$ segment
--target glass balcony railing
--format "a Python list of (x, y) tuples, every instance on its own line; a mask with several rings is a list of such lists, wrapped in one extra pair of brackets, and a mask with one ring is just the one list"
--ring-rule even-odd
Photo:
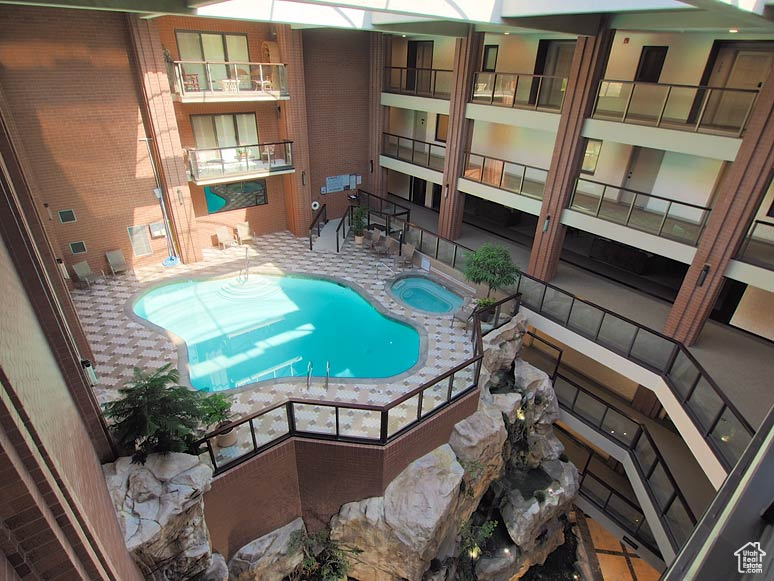
[(559, 373), (556, 377), (554, 384), (560, 406), (572, 415), (625, 450), (633, 460), (639, 478), (649, 495), (664, 529), (668, 532), (673, 547), (677, 549), (684, 544), (696, 524), (697, 520), (686, 499), (678, 487), (672, 474), (645, 426), (629, 418), (623, 411), (608, 403), (593, 393)]
[(506, 191), (531, 197), (539, 200), (543, 199), (545, 184), (549, 170), (536, 167), (468, 152), (465, 153), (465, 161), (464, 178), (481, 183)]
[(555, 112), (561, 111), (567, 84), (567, 78), (554, 76), (510, 73), (476, 72), (474, 78), (471, 102), (510, 107), (550, 111)]
[(293, 168), (292, 142), (288, 141), (281, 142), (216, 148), (187, 149), (189, 168), (192, 177), (195, 182), (217, 179), (266, 174), (276, 171), (285, 171)]
[(449, 100), (450, 96), (453, 78), (453, 71), (444, 69), (414, 68), (387, 66), (385, 70), (384, 92), (404, 94)]
[(384, 133), (382, 153), (383, 155), (425, 167), (442, 172), (444, 169), (446, 150), (445, 146), (400, 136), (389, 133)]
[(576, 181), (570, 208), (612, 222), (662, 237), (696, 246), (712, 209), (700, 206), (628, 189), (579, 177)]
[(736, 255), (737, 260), (765, 268), (770, 270), (774, 270), (774, 223), (755, 220), (749, 230)]
[(237, 100), (241, 99), (258, 100), (273, 100), (290, 98), (285, 64), (217, 61), (174, 61), (170, 73), (172, 84), (176, 93), (182, 98), (196, 99), (205, 97), (209, 100)]
[(610, 80), (604, 80), (600, 83), (592, 117), (597, 118), (688, 131), (740, 136), (747, 125), (758, 95), (759, 90), (735, 89), (716, 87)]

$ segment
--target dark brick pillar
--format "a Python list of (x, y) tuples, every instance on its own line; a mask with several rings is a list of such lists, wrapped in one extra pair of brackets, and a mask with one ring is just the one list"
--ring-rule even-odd
[(133, 57), (140, 88), (140, 104), (143, 111), (147, 137), (152, 138), (152, 150), (164, 193), (172, 229), (181, 259), (187, 263), (201, 261), (201, 250), (196, 242), (196, 223), (184, 160), (184, 154), (178, 130), (162, 44), (154, 21), (127, 14), (127, 19), (133, 53)]
[(451, 90), (446, 152), (438, 230), (439, 235), (451, 239), (457, 238), (461, 235), (464, 205), (464, 194), (457, 190), (457, 178), (464, 173), (464, 154), (470, 145), (473, 124), (465, 118), (465, 111), (470, 95), (474, 74), (479, 66), (483, 44), (483, 33), (474, 32), (472, 26), (468, 36), (457, 40), (455, 48), (453, 84)]
[[(528, 272), (532, 275), (547, 281), (555, 277), (566, 229), (560, 222), (561, 212), (567, 207), (572, 193), (573, 185), (581, 167), (585, 146), (585, 139), (580, 136), (585, 118), (591, 113), (597, 87), (605, 69), (614, 34), (604, 21), (595, 37), (582, 36), (578, 38), (569, 76), (551, 162), (545, 185), (545, 194), (532, 248)], [(548, 217), (547, 230), (543, 231)]]
[[(774, 175), (774, 72), (773, 70), (759, 95), (736, 158), (722, 179), (718, 189), (719, 195), (713, 207), (705, 229), (700, 239), (695, 257), (686, 275), (665, 326), (665, 333), (686, 344), (695, 342), (712, 310), (724, 281), (724, 274), (730, 261), (742, 242)], [(700, 277), (704, 279), (699, 286)]]
[(386, 60), (385, 55), (390, 53), (391, 37), (378, 32), (371, 32), (370, 36), (369, 109), (369, 175), (367, 179), (368, 190), (378, 195), (386, 196), (387, 190), (387, 170), (379, 165), (379, 158), (382, 148), (382, 136), (387, 123), (388, 109), (381, 105), (381, 95), (383, 90)]
[(281, 57), (287, 68), (288, 89), (290, 94), (290, 100), (281, 102), (280, 106), (283, 110), (282, 121), (285, 133), (285, 138), (293, 141), (293, 154), (296, 173), (284, 175), (285, 201), (288, 228), (294, 235), (301, 236), (308, 234), (308, 227), (312, 218), (310, 184), (310, 170), (307, 110), (302, 31), (293, 29), (286, 25), (277, 27), (278, 41)]

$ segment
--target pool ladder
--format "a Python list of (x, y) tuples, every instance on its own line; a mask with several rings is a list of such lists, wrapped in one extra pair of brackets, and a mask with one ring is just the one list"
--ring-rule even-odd
[(237, 279), (241, 284), (247, 282), (249, 274), (249, 248), (245, 248), (245, 260), (243, 269), (240, 270)]
[[(309, 360), (307, 368), (307, 389), (310, 389), (311, 385), (311, 380), (313, 368), (313, 364)], [(330, 361), (326, 361), (326, 371), (325, 386), (326, 392), (329, 386), (330, 372)]]
[(307, 390), (309, 390), (311, 385), (311, 378), (313, 367), (312, 362), (310, 361), (308, 362), (307, 375)]

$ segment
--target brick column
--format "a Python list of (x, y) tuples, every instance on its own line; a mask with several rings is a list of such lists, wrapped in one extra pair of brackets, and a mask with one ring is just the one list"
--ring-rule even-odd
[(774, 175), (774, 71), (772, 71), (759, 95), (736, 158), (723, 177), (719, 187), (720, 194), (712, 209), (705, 229), (700, 239), (695, 257), (687, 272), (664, 329), (665, 333), (686, 344), (695, 342), (712, 310), (724, 281), (724, 274), (730, 261), (742, 242)]
[(451, 90), (446, 152), (438, 230), (439, 235), (451, 239), (458, 238), (461, 234), (464, 205), (464, 194), (457, 190), (457, 178), (464, 173), (464, 153), (469, 147), (471, 141), (473, 124), (465, 118), (465, 111), (470, 95), (474, 74), (479, 66), (483, 44), (483, 33), (476, 33), (471, 26), (468, 37), (457, 39), (455, 48), (453, 84)]
[(152, 150), (164, 193), (171, 226), (181, 260), (187, 263), (201, 261), (201, 250), (196, 242), (194, 210), (184, 160), (184, 152), (181, 144), (162, 45), (154, 20), (141, 19), (134, 15), (126, 15), (133, 54), (133, 59), (139, 83), (141, 105), (147, 137), (152, 138)]
[[(603, 21), (598, 34), (593, 37), (582, 36), (578, 38), (570, 71), (551, 162), (546, 181), (544, 198), (532, 247), (528, 273), (544, 280), (549, 280), (555, 276), (566, 230), (560, 221), (562, 210), (567, 207), (572, 193), (573, 185), (581, 166), (585, 148), (585, 140), (581, 136), (584, 119), (590, 115), (597, 87), (605, 69), (614, 34)], [(543, 231), (548, 218), (547, 230)]]
[[(295, 173), (285, 175), (283, 181), (288, 229), (296, 236), (308, 235), (308, 227), (312, 219), (310, 183), (311, 185), (306, 97), (302, 30), (293, 30), (288, 25), (277, 26), (278, 42), (282, 59), (287, 67), (288, 88), (291, 100), (280, 102), (279, 106), (283, 109), (281, 128), (285, 138), (293, 141), (293, 150)], [(304, 175), (307, 182), (304, 186)]]
[(388, 125), (388, 108), (381, 106), (381, 95), (383, 90), (385, 71), (385, 56), (391, 52), (391, 36), (376, 32), (370, 32), (370, 66), (369, 77), (370, 81), (369, 98), (369, 147), (370, 173), (367, 177), (367, 189), (374, 194), (386, 196), (387, 190), (387, 170), (379, 165), (379, 158), (382, 148), (384, 128)]

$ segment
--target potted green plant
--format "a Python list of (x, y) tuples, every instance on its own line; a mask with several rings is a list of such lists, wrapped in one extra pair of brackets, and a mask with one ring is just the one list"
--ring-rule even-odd
[(216, 393), (203, 398), (201, 404), (203, 416), (202, 420), (205, 425), (210, 427), (214, 426), (218, 430), (224, 429), (220, 434), (215, 437), (215, 444), (222, 449), (237, 444), (237, 431), (232, 428), (226, 428), (231, 425), (231, 400), (223, 394)]
[[(486, 297), (478, 300), (477, 310), (482, 310), (492, 305), (495, 301), (491, 296), (493, 292), (515, 283), (520, 275), (520, 270), (513, 262), (507, 249), (500, 245), (485, 243), (465, 261), (464, 270), (464, 275), (467, 280), (475, 284), (485, 284), (488, 289)], [(489, 316), (484, 315), (483, 320), (488, 320)]]
[(366, 220), (367, 212), (365, 208), (358, 206), (353, 212), (351, 226), (354, 233), (355, 241), (355, 245), (362, 245), (363, 243), (364, 232), (366, 224)]

